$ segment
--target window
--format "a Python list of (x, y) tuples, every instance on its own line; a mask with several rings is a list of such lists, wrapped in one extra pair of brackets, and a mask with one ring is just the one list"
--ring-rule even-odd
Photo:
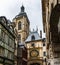
[(12, 59), (13, 58), (12, 53), (13, 52), (8, 51), (8, 54), (7, 55), (9, 59)]
[(5, 57), (9, 56), (8, 55), (8, 50), (5, 49), (4, 54)]
[(13, 39), (12, 41), (12, 48), (14, 48), (14, 43), (15, 43)]
[(2, 31), (2, 40), (5, 41), (4, 38), (5, 40), (5, 33), (6, 32)]
[(32, 34), (31, 40), (35, 40), (35, 36), (33, 35)]
[(45, 46), (45, 43), (43, 43), (43, 46)]
[(18, 26), (18, 30), (21, 30), (21, 21), (19, 21)]
[(11, 44), (11, 38), (9, 37), (8, 45), (11, 46), (12, 42)]
[(9, 59), (13, 59), (13, 54), (14, 53), (10, 52), (8, 54), (9, 58), (8, 56)]
[(43, 52), (44, 56), (46, 56), (46, 52)]
[(8, 45), (8, 36), (9, 35), (5, 34), (5, 41)]
[(4, 54), (4, 48), (0, 47), (0, 56), (3, 56)]

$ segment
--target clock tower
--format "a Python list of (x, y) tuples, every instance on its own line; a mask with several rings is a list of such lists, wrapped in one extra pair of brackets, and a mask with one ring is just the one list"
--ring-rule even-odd
[[(27, 38), (25, 42), (26, 44), (28, 55), (27, 54), (28, 61), (28, 65), (46, 65), (46, 61), (45, 63), (46, 57), (46, 45), (47, 44), (43, 43), (43, 38), (40, 37), (37, 31), (38, 30), (34, 31), (35, 30), (31, 31)], [(44, 44), (44, 45), (43, 46), (43, 44)]]

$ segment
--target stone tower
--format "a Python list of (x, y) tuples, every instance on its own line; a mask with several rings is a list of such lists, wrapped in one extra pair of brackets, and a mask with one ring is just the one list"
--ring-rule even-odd
[(29, 20), (25, 11), (25, 9), (23, 5), (21, 7), (21, 11), (20, 12), (13, 20), (14, 23), (15, 21), (15, 29), (17, 30), (18, 34), (18, 43), (23, 42), (25, 41), (29, 33), (29, 24), (30, 26)]

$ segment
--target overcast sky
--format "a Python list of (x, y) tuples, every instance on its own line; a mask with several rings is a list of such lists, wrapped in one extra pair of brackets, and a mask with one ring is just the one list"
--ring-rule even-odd
[(12, 20), (18, 13), (19, 15), (20, 9), (20, 8), (22, 5), (23, 4), (25, 8), (25, 12), (26, 12), (28, 17), (30, 21), (30, 27), (32, 31), (34, 27), (35, 31), (37, 26), (38, 27), (38, 31), (43, 30), (42, 17), (42, 13), (41, 0), (0, 0), (0, 16), (6, 16), (8, 20), (9, 18), (12, 22)]

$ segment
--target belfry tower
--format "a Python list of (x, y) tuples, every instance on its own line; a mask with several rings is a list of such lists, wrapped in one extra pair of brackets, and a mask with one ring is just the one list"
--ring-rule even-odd
[(30, 26), (29, 20), (25, 11), (25, 9), (23, 5), (22, 4), (21, 9), (20, 13), (13, 19), (13, 23), (14, 21), (16, 26), (15, 27), (16, 31), (17, 29), (18, 35), (18, 43), (24, 42), (26, 39), (29, 33), (29, 24)]

